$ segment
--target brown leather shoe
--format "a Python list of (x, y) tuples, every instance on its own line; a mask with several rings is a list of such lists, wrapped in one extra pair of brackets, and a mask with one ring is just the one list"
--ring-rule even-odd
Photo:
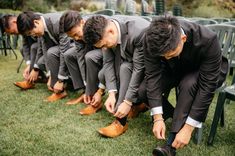
[(25, 89), (30, 89), (34, 88), (34, 84), (27, 81), (23, 81), (19, 82), (14, 82), (14, 85), (22, 89), (27, 90)]
[(127, 122), (125, 126), (121, 125), (121, 123), (117, 120), (115, 120), (112, 124), (106, 127), (99, 129), (98, 131), (101, 135), (112, 138), (119, 136), (125, 132), (128, 128), (128, 126)]
[(129, 113), (128, 114), (128, 118), (131, 119), (135, 118), (136, 117), (142, 112), (144, 112), (148, 110), (148, 106), (147, 108), (146, 104), (142, 103), (138, 105), (133, 105)]
[(50, 96), (45, 99), (46, 102), (53, 102), (66, 97), (67, 96), (67, 92), (65, 91), (64, 91), (60, 93), (54, 93)]
[(66, 103), (66, 105), (73, 105), (83, 102), (84, 98), (84, 94), (83, 94), (77, 98), (71, 100)]
[(102, 109), (102, 105), (101, 103), (98, 107), (94, 107), (91, 105), (89, 105), (85, 108), (79, 111), (81, 112), (78, 112), (82, 115), (91, 115)]

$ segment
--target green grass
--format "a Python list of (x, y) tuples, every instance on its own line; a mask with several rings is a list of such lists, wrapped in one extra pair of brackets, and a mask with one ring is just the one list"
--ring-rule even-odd
[[(75, 92), (70, 92), (68, 97), (60, 101), (53, 103), (42, 102), (44, 98), (50, 95), (44, 84), (37, 84), (36, 89), (23, 91), (13, 85), (13, 82), (22, 80), (22, 73), (17, 74), (16, 69), (20, 61), (14, 59), (14, 56), (4, 56), (0, 54), (0, 155), (51, 155), (70, 155), (89, 156), (93, 155), (110, 156), (136, 156), (151, 155), (152, 150), (156, 145), (165, 143), (155, 139), (152, 133), (151, 119), (148, 111), (137, 118), (129, 121), (129, 128), (127, 132), (119, 137), (112, 139), (102, 137), (97, 133), (97, 129), (107, 125), (112, 122), (114, 118), (103, 109), (103, 110), (91, 116), (82, 116), (77, 112), (86, 105), (82, 104), (73, 106), (64, 106), (65, 102), (71, 98), (76, 96)], [(235, 108), (235, 103), (231, 101), (230, 104), (225, 104), (226, 124), (224, 128), (219, 127), (217, 133), (214, 143), (214, 146), (210, 147), (206, 145), (206, 141), (215, 105), (215, 101), (211, 106), (207, 120), (204, 125), (203, 142), (199, 145), (194, 144), (192, 140), (186, 148), (178, 151), (178, 155), (187, 156), (199, 156), (203, 155), (224, 156), (231, 156), (235, 155), (235, 120), (234, 116)], [(167, 125), (167, 129), (169, 129), (170, 123), (168, 120)], [(171, 94), (171, 101), (175, 100)]]

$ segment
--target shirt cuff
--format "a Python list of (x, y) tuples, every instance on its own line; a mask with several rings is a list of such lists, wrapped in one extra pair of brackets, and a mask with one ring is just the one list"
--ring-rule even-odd
[(34, 64), (34, 68), (40, 69), (38, 68), (40, 67), (36, 64)]
[(116, 92), (117, 94), (117, 90), (116, 89), (112, 89), (112, 90), (107, 91), (110, 93), (111, 92)]
[(29, 59), (27, 62), (26, 60), (26, 65), (30, 65), (31, 63), (31, 61)]
[(50, 77), (51, 75), (51, 74), (49, 70), (46, 74), (46, 77)]
[(87, 83), (86, 82), (86, 81), (83, 81), (84, 85), (85, 87)]
[(104, 84), (100, 83), (99, 82), (98, 88), (105, 89), (106, 88)]
[(150, 110), (150, 115), (152, 116), (158, 114), (163, 114), (163, 111), (162, 106), (158, 106), (160, 107), (155, 107)]
[(186, 123), (194, 127), (201, 128), (202, 126), (202, 122), (197, 121), (188, 116), (187, 121), (186, 119)]
[(69, 78), (67, 77), (69, 76), (66, 76), (58, 75), (58, 79), (64, 80)]

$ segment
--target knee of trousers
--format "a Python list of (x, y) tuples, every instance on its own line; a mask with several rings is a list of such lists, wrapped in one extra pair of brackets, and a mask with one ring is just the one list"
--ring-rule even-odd
[(120, 69), (120, 73), (130, 72), (132, 69), (132, 63), (125, 62), (121, 64)]
[(98, 78), (100, 83), (105, 84), (105, 78), (104, 73), (104, 69), (101, 69), (98, 74)]
[(36, 52), (38, 48), (38, 44), (37, 43), (33, 43), (35, 44), (32, 44), (30, 48), (30, 52)]
[(48, 49), (47, 52), (47, 57), (49, 61), (50, 59), (55, 57), (59, 57), (59, 49), (55, 47), (52, 47)]
[(68, 61), (73, 60), (74, 56), (70, 53), (68, 52), (66, 52), (62, 55), (64, 55), (64, 58), (65, 62), (70, 62)]
[(194, 76), (187, 76), (182, 79), (178, 87), (179, 87), (179, 91), (181, 92), (182, 91), (189, 92), (191, 94), (196, 92), (198, 87), (198, 82), (197, 84), (198, 78), (198, 76), (197, 78), (194, 74)]
[(100, 49), (97, 49), (90, 51), (87, 53), (86, 52), (85, 58), (86, 62), (95, 62), (95, 63), (99, 62), (99, 59), (102, 59), (102, 52), (101, 54)]

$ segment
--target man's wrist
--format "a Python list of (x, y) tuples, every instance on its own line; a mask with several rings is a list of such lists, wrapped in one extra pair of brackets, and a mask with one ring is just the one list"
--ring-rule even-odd
[(132, 106), (132, 102), (131, 102), (127, 100), (123, 100), (123, 102), (130, 106), (131, 108)]
[(114, 96), (115, 98), (116, 94), (116, 91), (111, 91), (113, 92), (109, 92), (109, 96)]
[(185, 123), (184, 127), (190, 131), (190, 132), (194, 132), (192, 131), (196, 128), (192, 126), (186, 123)]
[(100, 88), (97, 90), (97, 93), (101, 95), (102, 97), (104, 93), (104, 89)]
[(34, 71), (37, 72), (40, 70), (37, 68), (33, 68)]
[(162, 114), (156, 114), (153, 116), (154, 120), (156, 120), (163, 119)]
[(58, 79), (59, 84), (60, 83), (64, 83), (64, 80), (62, 79)]

